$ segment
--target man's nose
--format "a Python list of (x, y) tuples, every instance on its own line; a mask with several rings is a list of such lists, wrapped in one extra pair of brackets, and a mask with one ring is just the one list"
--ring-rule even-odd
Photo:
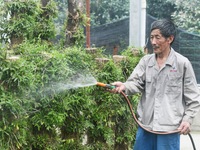
[(151, 38), (151, 44), (154, 45), (156, 44), (156, 39), (155, 38)]

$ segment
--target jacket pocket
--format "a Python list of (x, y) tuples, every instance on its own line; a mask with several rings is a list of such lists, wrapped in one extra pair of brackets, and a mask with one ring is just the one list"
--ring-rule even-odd
[(178, 73), (172, 75), (170, 74), (168, 74), (167, 86), (166, 93), (172, 94), (181, 93), (182, 91), (182, 74)]

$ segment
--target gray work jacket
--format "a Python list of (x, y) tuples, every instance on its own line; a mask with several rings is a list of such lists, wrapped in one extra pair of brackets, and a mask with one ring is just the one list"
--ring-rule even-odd
[(191, 64), (187, 58), (183, 56), (176, 52), (171, 48), (169, 56), (165, 64), (162, 68), (159, 68), (156, 61), (155, 54), (145, 55), (140, 61), (128, 79), (124, 84), (126, 88), (126, 94), (142, 93), (141, 99), (138, 105), (137, 112), (139, 121), (146, 127), (152, 130), (157, 131), (171, 131), (177, 129), (183, 120), (188, 122), (191, 124), (194, 117), (197, 113), (200, 107), (200, 91), (197, 85), (195, 75)]

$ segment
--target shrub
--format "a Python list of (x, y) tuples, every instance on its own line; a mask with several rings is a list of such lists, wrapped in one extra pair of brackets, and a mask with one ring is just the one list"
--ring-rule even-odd
[[(37, 43), (25, 42), (15, 48), (15, 51), (8, 56), (6, 48), (1, 48), (0, 61), (0, 91), (0, 106), (1, 116), (0, 131), (1, 139), (0, 146), (5, 149), (42, 149), (46, 150), (67, 149), (78, 149), (82, 150), (93, 149), (118, 149), (131, 147), (134, 137), (136, 128), (133, 124), (133, 120), (126, 104), (121, 96), (117, 94), (112, 94), (99, 87), (95, 86), (97, 81), (108, 83), (118, 80), (125, 81), (124, 69), (127, 77), (139, 59), (134, 57), (128, 56), (128, 62), (114, 63), (112, 59), (103, 65), (99, 65), (91, 55), (86, 53), (85, 49), (80, 47), (74, 47), (62, 49), (54, 46), (50, 46), (46, 43)], [(136, 105), (138, 96), (129, 98)], [(10, 57), (16, 55), (20, 57), (16, 57)]]

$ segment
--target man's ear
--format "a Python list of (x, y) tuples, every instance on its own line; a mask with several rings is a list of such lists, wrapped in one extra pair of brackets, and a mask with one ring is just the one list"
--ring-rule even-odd
[(169, 38), (168, 36), (168, 43), (171, 44), (174, 40), (174, 36), (172, 34)]

